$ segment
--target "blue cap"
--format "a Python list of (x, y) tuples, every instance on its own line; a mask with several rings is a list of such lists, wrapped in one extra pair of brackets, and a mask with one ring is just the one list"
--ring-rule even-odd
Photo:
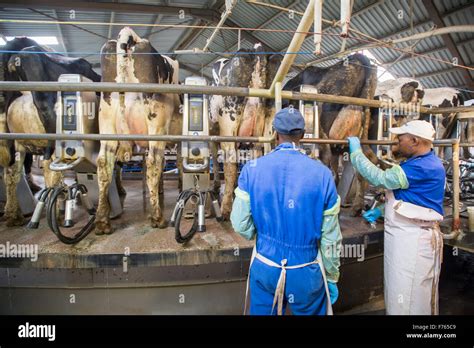
[(273, 126), (278, 133), (287, 135), (299, 131), (303, 132), (305, 129), (305, 122), (303, 117), (299, 110), (292, 107), (289, 107), (282, 109), (276, 113), (273, 122)]

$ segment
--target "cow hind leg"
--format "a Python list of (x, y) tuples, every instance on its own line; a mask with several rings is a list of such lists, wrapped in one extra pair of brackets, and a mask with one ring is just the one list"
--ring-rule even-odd
[[(4, 167), (4, 168), (8, 167), (11, 159), (10, 154), (10, 145), (8, 140), (0, 140), (0, 166)], [(3, 133), (7, 133), (8, 131), (7, 123), (6, 119), (6, 115), (3, 111), (1, 114), (0, 112), (0, 132)]]
[(118, 193), (120, 197), (120, 198), (124, 198), (126, 195), (127, 194), (125, 189), (123, 185), (122, 178), (122, 173), (123, 163), (119, 162), (116, 169), (115, 174), (115, 180)]
[(228, 220), (232, 209), (233, 197), (233, 192), (237, 182), (237, 171), (236, 152), (234, 143), (221, 143), (224, 151), (224, 160), (225, 188), (223, 197), (222, 202), (221, 211), (223, 219)]
[(97, 172), (99, 188), (99, 199), (95, 222), (95, 232), (97, 235), (106, 234), (111, 234), (113, 231), (110, 222), (110, 204), (108, 198), (108, 191), (113, 178), (116, 155), (118, 144), (117, 142), (105, 142), (101, 142), (101, 147), (99, 155), (97, 159)]
[(45, 185), (47, 188), (51, 188), (56, 186), (63, 181), (63, 173), (59, 171), (54, 171), (50, 169), (50, 165), (52, 161), (52, 159), (47, 159), (49, 160), (43, 160), (42, 162)]
[(364, 196), (364, 195), (368, 188), (368, 182), (365, 180), (359, 175), (357, 175), (356, 182), (356, 190), (354, 202), (351, 209), (351, 216), (355, 217), (356, 216), (360, 216), (365, 207)]
[(150, 202), (151, 210), (149, 219), (152, 227), (165, 228), (167, 227), (167, 222), (163, 215), (163, 210), (164, 206), (162, 196), (163, 189), (162, 180), (162, 176), (164, 160), (164, 154), (165, 142), (150, 142), (150, 147), (146, 162), (147, 169), (146, 173), (147, 177), (147, 183), (150, 195)]
[(10, 227), (13, 226), (23, 226), (26, 221), (24, 218), (19, 205), (17, 194), (17, 187), (19, 183), (23, 169), (23, 165), (26, 152), (23, 146), (16, 144), (17, 151), (15, 154), (15, 162), (10, 166), (4, 168), (4, 177), (6, 189), (6, 198), (5, 213), (6, 225)]

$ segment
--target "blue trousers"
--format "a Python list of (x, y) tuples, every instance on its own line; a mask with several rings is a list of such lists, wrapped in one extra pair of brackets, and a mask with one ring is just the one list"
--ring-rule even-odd
[[(283, 314), (288, 304), (294, 315), (326, 315), (327, 299), (322, 274), (318, 264), (313, 264), (304, 268), (292, 269), (287, 269), (286, 277), (285, 294), (283, 302)], [(277, 315), (277, 304), (272, 312), (273, 303), (276, 286), (282, 269), (269, 266), (255, 258), (250, 269), (250, 315)]]

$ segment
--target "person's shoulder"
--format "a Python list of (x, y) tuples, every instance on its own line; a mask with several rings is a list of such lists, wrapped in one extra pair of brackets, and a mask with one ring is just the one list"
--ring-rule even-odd
[(433, 169), (437, 169), (441, 170), (441, 168), (444, 172), (444, 166), (442, 160), (433, 152), (435, 151), (431, 151), (429, 156), (427, 156), (425, 161), (426, 161), (430, 162)]
[(242, 167), (241, 172), (247, 171), (250, 172), (254, 172), (260, 168), (267, 163), (271, 163), (273, 161), (272, 156), (273, 158), (272, 153), (270, 153), (259, 157), (253, 158), (247, 161)]
[(445, 170), (442, 162), (440, 158), (432, 151), (431, 153), (425, 156), (415, 157), (417, 158), (410, 159), (401, 163), (400, 165), (405, 172), (409, 171), (414, 172), (414, 171), (422, 173), (426, 173), (426, 175), (432, 175), (438, 173), (444, 172)]
[(303, 160), (308, 167), (308, 170), (313, 170), (319, 173), (323, 173), (324, 176), (331, 176), (332, 178), (332, 173), (330, 169), (318, 159), (313, 159), (308, 156), (304, 155), (301, 155), (305, 158)]

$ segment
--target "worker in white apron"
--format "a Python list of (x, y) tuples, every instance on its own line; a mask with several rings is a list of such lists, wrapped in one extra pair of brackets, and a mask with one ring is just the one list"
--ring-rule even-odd
[(399, 152), (407, 160), (384, 171), (372, 164), (362, 152), (359, 139), (355, 137), (349, 138), (349, 142), (351, 161), (355, 169), (372, 185), (387, 188), (385, 208), (374, 208), (363, 215), (369, 222), (373, 222), (383, 215), (385, 228), (384, 239), (384, 289), (386, 313), (392, 315), (423, 315), (438, 314), (438, 284), (441, 266), (443, 242), (438, 223), (443, 219), (443, 204), (446, 175), (441, 161), (434, 153), (432, 148), (435, 132), (431, 124), (425, 121), (415, 120), (400, 127), (388, 129), (391, 133), (397, 134), (399, 143), (394, 151)]
[(272, 315), (285, 313), (287, 304), (294, 315), (319, 315), (332, 314), (332, 305), (338, 297), (339, 259), (342, 238), (338, 221), (339, 201), (333, 177), (329, 169), (320, 162), (310, 158), (298, 146), (305, 129), (304, 118), (298, 110), (290, 108), (284, 108), (275, 115), (273, 125), (277, 133), (278, 146), (270, 153), (246, 164), (242, 169), (235, 192), (235, 198), (231, 215), (232, 224), (236, 232), (251, 240), (256, 234), (256, 243), (249, 273), (250, 301), (250, 315)]

